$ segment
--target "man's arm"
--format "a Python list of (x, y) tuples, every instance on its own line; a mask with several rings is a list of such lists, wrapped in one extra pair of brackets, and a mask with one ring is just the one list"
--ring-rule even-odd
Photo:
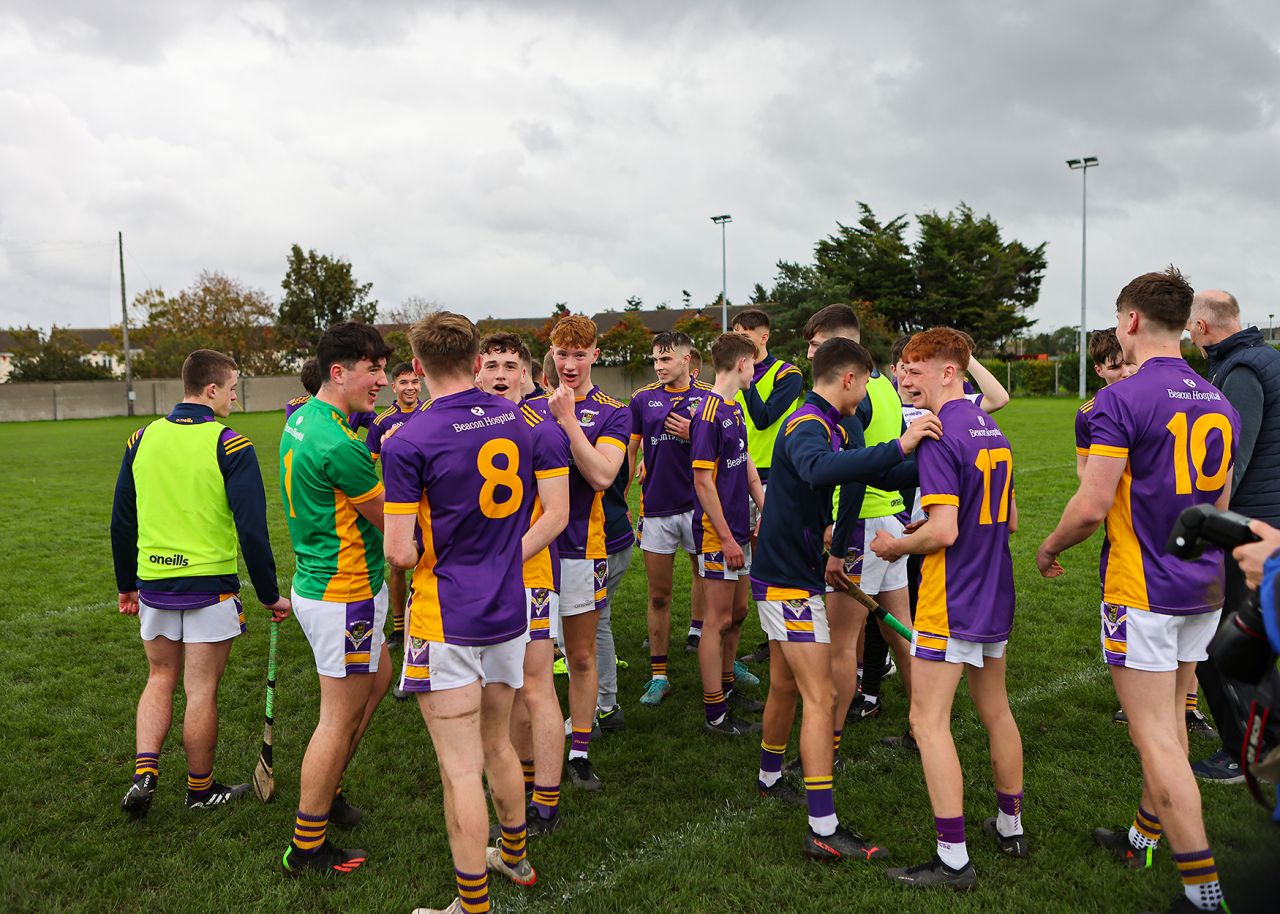
[[(140, 428), (128, 439), (117, 480), (113, 501), (110, 529), (114, 569), (118, 592), (121, 596), (120, 612), (134, 615), (137, 611), (137, 537), (138, 533), (135, 483), (132, 471), (132, 464), (137, 445), (144, 431)], [(132, 595), (131, 602), (124, 599), (125, 595)], [(130, 603), (132, 609), (126, 607), (126, 602)]]
[(218, 462), (223, 475), (227, 501), (233, 515), (242, 554), (258, 599), (264, 606), (271, 606), (279, 601), (280, 595), (267, 523), (265, 490), (255, 449), (246, 437), (227, 430), (222, 433), (218, 448)]
[(719, 539), (726, 566), (732, 570), (740, 569), (744, 565), (745, 557), (743, 551), (730, 530), (715, 485), (713, 469), (701, 466), (693, 467), (694, 487), (703, 512), (710, 519)]
[(968, 371), (982, 395), (979, 407), (988, 414), (994, 413), (1005, 407), (1010, 401), (1009, 393), (993, 374), (975, 358), (971, 354)]
[(803, 380), (799, 370), (793, 366), (780, 370), (773, 388), (767, 400), (762, 400), (754, 383), (744, 394), (748, 416), (757, 430), (767, 429), (785, 415), (791, 411), (803, 388)]
[(1088, 539), (1104, 521), (1114, 501), (1117, 489), (1128, 461), (1127, 457), (1113, 457), (1091, 454), (1087, 462), (1079, 488), (1069, 501), (1056, 528), (1042, 544), (1037, 554), (1037, 564), (1042, 574), (1051, 578), (1063, 572), (1057, 561), (1057, 556), (1071, 547)]
[(1228, 373), (1220, 389), (1224, 396), (1240, 414), (1240, 432), (1235, 454), (1234, 465), (1235, 471), (1232, 494), (1246, 474), (1259, 433), (1264, 410), (1264, 393), (1259, 377), (1249, 366), (1240, 365)]
[(641, 441), (640, 437), (633, 434), (631, 439), (628, 444), (626, 461), (628, 467), (627, 480), (624, 490), (624, 498), (629, 496), (629, 492), (636, 475), (637, 469), (637, 459)]
[(537, 479), (538, 498), (542, 507), (542, 514), (526, 533), (522, 539), (522, 560), (527, 561), (545, 549), (553, 542), (566, 527), (569, 517), (569, 485), (567, 472), (561, 475)]
[(380, 531), (384, 531), (384, 484), (378, 477), (373, 458), (365, 446), (353, 438), (333, 447), (325, 457), (325, 469), (332, 484), (350, 500), (357, 512)]
[(410, 569), (416, 566), (420, 557), (415, 538), (416, 507), (414, 513), (387, 513), (385, 517), (384, 536), (384, 554), (389, 564), (400, 569)]
[[(548, 401), (551, 411), (568, 438), (575, 465), (580, 473), (595, 492), (604, 491), (613, 483), (625, 458), (629, 433), (624, 429), (612, 434), (610, 428), (605, 428), (594, 445), (586, 436), (574, 413), (574, 402), (572, 394), (558, 399), (554, 394)], [(625, 422), (629, 427), (629, 417), (623, 417)]]
[(912, 554), (928, 555), (949, 547), (954, 544), (958, 536), (958, 506), (949, 503), (935, 502), (927, 507), (928, 518), (919, 528), (903, 537), (895, 538), (885, 530), (879, 530), (872, 544), (873, 553), (886, 561), (894, 561), (903, 555)]
[(939, 438), (942, 428), (936, 417), (929, 415), (916, 420), (899, 439), (867, 448), (832, 452), (826, 426), (816, 419), (803, 419), (793, 426), (784, 445), (802, 479), (814, 486), (834, 486), (849, 482), (875, 483), (883, 481), (886, 473), (901, 463), (923, 438)]
[[(866, 483), (852, 482), (840, 485), (835, 521), (829, 550), (832, 556), (840, 558), (842, 562), (847, 553), (850, 542), (866, 493)], [(865, 448), (865, 425), (858, 421), (845, 421), (840, 424), (847, 434), (846, 450)], [(869, 397), (862, 402), (866, 403), (870, 401)]]

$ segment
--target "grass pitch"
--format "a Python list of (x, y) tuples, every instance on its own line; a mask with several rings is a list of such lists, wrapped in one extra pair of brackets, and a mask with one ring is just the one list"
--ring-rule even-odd
[[(185, 761), (180, 744), (181, 696), (161, 762), (161, 785), (148, 820), (125, 822), (117, 805), (132, 776), (134, 710), (147, 670), (135, 620), (118, 616), (107, 532), (113, 487), (125, 439), (145, 418), (0, 425), (0, 526), (5, 572), (0, 597), (5, 712), (0, 723), (0, 855), (4, 911), (180, 912), (269, 911), (397, 912), (449, 902), (454, 893), (435, 758), (416, 704), (385, 701), (346, 779), (349, 796), (367, 811), (364, 823), (334, 839), (372, 852), (366, 868), (344, 881), (283, 880), (278, 861), (291, 835), (301, 755), (316, 719), (318, 693), (309, 650), (295, 622), (282, 626), (275, 725), (277, 800), (264, 807), (251, 797), (225, 810), (195, 814), (183, 808)], [(1110, 721), (1116, 702), (1097, 644), (1097, 538), (1066, 555), (1066, 577), (1044, 582), (1034, 568), (1033, 553), (1075, 488), (1071, 402), (1017, 400), (997, 417), (1014, 446), (1021, 528), (1013, 544), (1019, 608), (1010, 648), (1009, 689), (1026, 751), (1026, 824), (1033, 852), (1030, 861), (1003, 860), (978, 827), (995, 808), (983, 732), (964, 694), (957, 698), (953, 727), (965, 772), (970, 851), (981, 880), (971, 894), (909, 893), (884, 881), (880, 865), (822, 866), (801, 857), (805, 813), (760, 803), (753, 791), (759, 743), (706, 738), (694, 655), (671, 655), (672, 696), (656, 711), (637, 704), (647, 678), (642, 561), (633, 562), (613, 612), (619, 654), (631, 664), (619, 677), (628, 730), (593, 745), (592, 757), (606, 790), (591, 798), (565, 785), (565, 827), (530, 844), (539, 884), (525, 891), (499, 880), (490, 885), (496, 910), (521, 912), (1077, 911), (1161, 910), (1181, 890), (1167, 846), (1150, 873), (1121, 870), (1089, 843), (1089, 828), (1130, 822), (1138, 797), (1139, 765), (1124, 728)], [(918, 760), (879, 746), (880, 737), (902, 731), (907, 711), (895, 680), (887, 681), (883, 718), (846, 729), (842, 752), (852, 765), (835, 783), (841, 819), (890, 849), (890, 865), (920, 863), (933, 852), (932, 820)], [(1277, 911), (1274, 865), (1280, 860), (1280, 836), (1241, 788), (1206, 785), (1202, 790), (1210, 839), (1234, 911)], [(251, 631), (235, 645), (221, 694), (221, 731), (215, 774), (222, 781), (248, 781), (260, 739), (268, 623), (242, 572)], [(255, 442), (263, 470), (280, 581), (285, 590), (294, 565), (278, 494), (276, 459), (282, 414), (234, 415), (228, 422)], [(677, 562), (677, 635), (687, 615), (688, 564)], [(761, 638), (753, 615), (743, 635), (744, 647)], [(1200, 741), (1191, 750), (1199, 758), (1217, 747)]]

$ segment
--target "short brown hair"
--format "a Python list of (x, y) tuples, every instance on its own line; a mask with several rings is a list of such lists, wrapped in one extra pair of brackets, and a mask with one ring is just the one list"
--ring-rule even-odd
[(543, 376), (544, 387), (559, 387), (559, 378), (552, 353), (549, 350), (544, 357), (542, 362)]
[(755, 344), (749, 337), (742, 333), (736, 332), (729, 332), (720, 335), (713, 343), (711, 349), (712, 365), (717, 374), (734, 370), (739, 360), (745, 357), (755, 358), (756, 352)]
[(803, 338), (811, 341), (815, 335), (821, 332), (831, 336), (842, 336), (853, 338), (860, 335), (860, 322), (854, 309), (847, 304), (831, 304), (821, 309), (810, 317), (803, 329)]
[(411, 362), (400, 362), (395, 365), (390, 374), (393, 381), (406, 374), (414, 374), (413, 366)]
[(330, 379), (332, 365), (339, 364), (350, 370), (359, 362), (366, 359), (373, 363), (384, 362), (393, 354), (392, 348), (388, 346), (376, 327), (362, 322), (351, 321), (333, 325), (323, 333), (317, 345), (317, 359), (322, 383)]
[(517, 355), (524, 366), (532, 369), (532, 357), (528, 346), (519, 335), (509, 332), (499, 332), (486, 335), (480, 342), (480, 354), (488, 354), (498, 352), (508, 352)]
[(1121, 290), (1116, 303), (1118, 311), (1131, 308), (1158, 326), (1169, 331), (1182, 331), (1186, 326), (1190, 313), (1194, 290), (1181, 273), (1171, 265), (1163, 272), (1150, 272), (1137, 277), (1131, 281)]
[(563, 317), (554, 325), (550, 335), (550, 341), (553, 346), (564, 348), (575, 348), (590, 349), (595, 348), (598, 336), (597, 326), (594, 321), (583, 315), (570, 314)]
[(317, 357), (310, 357), (303, 364), (300, 371), (300, 381), (305, 390), (312, 396), (317, 396), (323, 381)]
[(902, 356), (905, 349), (911, 338), (910, 334), (899, 336), (892, 345), (890, 364), (896, 364), (902, 361)]
[(223, 353), (207, 349), (198, 349), (189, 354), (184, 361), (181, 371), (185, 395), (190, 396), (200, 395), (209, 384), (220, 386), (226, 385), (237, 366), (234, 360)]
[(439, 311), (428, 315), (411, 326), (408, 332), (408, 337), (415, 356), (428, 374), (441, 375), (472, 374), (480, 345), (480, 335), (475, 325), (465, 316), (446, 311)]
[(1115, 328), (1107, 328), (1100, 330), (1095, 330), (1090, 332), (1088, 343), (1088, 352), (1093, 364), (1097, 366), (1118, 366), (1124, 359)]
[(655, 334), (652, 341), (652, 349), (662, 353), (674, 352), (677, 347), (686, 347), (692, 350), (693, 346), (691, 338), (682, 331), (665, 331)]
[(875, 367), (870, 352), (859, 343), (845, 337), (833, 337), (822, 344), (815, 352), (812, 361), (814, 383), (836, 380), (846, 371), (852, 370), (861, 375), (869, 375)]
[(699, 350), (695, 348), (691, 348), (690, 353), (690, 360), (689, 364), (691, 372), (699, 372), (703, 366), (703, 357)]
[(970, 347), (961, 333), (951, 328), (941, 327), (920, 332), (911, 337), (904, 350), (902, 356), (903, 362), (929, 361), (940, 360), (954, 363), (962, 372), (968, 369), (971, 353)]
[(751, 307), (743, 310), (732, 317), (731, 328), (741, 328), (745, 330), (754, 330), (762, 327), (767, 330), (772, 325), (769, 316), (763, 309)]

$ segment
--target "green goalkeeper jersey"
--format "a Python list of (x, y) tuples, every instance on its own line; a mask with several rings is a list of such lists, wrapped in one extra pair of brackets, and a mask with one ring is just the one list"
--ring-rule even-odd
[(370, 599), (382, 589), (384, 574), (383, 534), (357, 511), (356, 506), (379, 496), (384, 491), (372, 455), (340, 411), (314, 397), (288, 417), (280, 445), (280, 479), (283, 502), (297, 564), (292, 589), (309, 599), (348, 603)]

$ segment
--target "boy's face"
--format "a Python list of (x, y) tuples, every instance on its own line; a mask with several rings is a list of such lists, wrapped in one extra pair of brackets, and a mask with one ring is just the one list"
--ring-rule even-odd
[(752, 339), (756, 347), (756, 351), (757, 361), (762, 360), (767, 353), (767, 343), (769, 336), (769, 331), (767, 327), (761, 327), (750, 329), (745, 328), (740, 325), (735, 325), (731, 328), (736, 332), (743, 333)]
[(518, 402), (522, 395), (522, 383), (524, 375), (524, 367), (518, 354), (504, 351), (482, 353), (477, 378), (477, 385), (486, 392)]
[(1095, 363), (1094, 368), (1096, 374), (1103, 380), (1105, 384), (1109, 385), (1130, 376), (1137, 370), (1135, 365), (1122, 359), (1118, 361), (1111, 361), (1100, 364)]
[(951, 363), (938, 359), (904, 362), (899, 377), (899, 389), (907, 394), (910, 403), (919, 408), (924, 408), (936, 412), (943, 389), (949, 380), (956, 376), (956, 366)]
[(599, 348), (571, 347), (557, 346), (552, 347), (551, 351), (560, 383), (576, 392), (585, 386), (589, 386), (590, 370), (600, 353)]
[(690, 356), (688, 348), (679, 346), (665, 352), (654, 347), (652, 354), (654, 370), (658, 381), (664, 384), (680, 383), (688, 380)]
[(411, 408), (417, 403), (420, 396), (421, 386), (421, 380), (414, 372), (408, 371), (396, 376), (393, 386), (393, 391), (397, 400), (402, 407)]

